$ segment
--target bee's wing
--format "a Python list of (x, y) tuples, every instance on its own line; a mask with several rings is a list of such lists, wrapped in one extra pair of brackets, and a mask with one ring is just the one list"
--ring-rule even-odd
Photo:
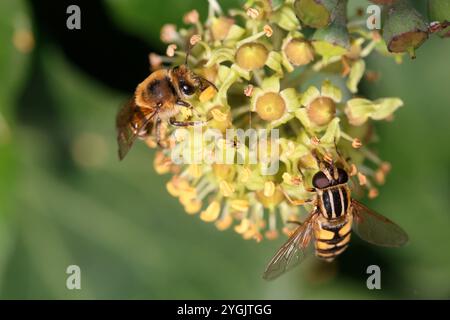
[(354, 217), (353, 229), (360, 238), (370, 243), (381, 246), (392, 247), (399, 247), (405, 245), (408, 241), (408, 236), (404, 230), (392, 221), (368, 208), (356, 200), (352, 199), (352, 213)]
[(307, 255), (307, 249), (312, 237), (313, 227), (316, 215), (314, 211), (305, 222), (297, 228), (287, 241), (277, 252), (270, 261), (263, 275), (264, 280), (273, 280), (302, 262)]
[[(146, 126), (153, 117), (154, 113), (149, 115), (143, 112), (142, 112), (140, 108), (136, 106), (134, 96), (121, 108), (116, 117), (117, 139), (119, 150), (118, 148), (119, 159), (122, 160), (126, 155), (132, 146), (138, 135), (141, 130)], [(135, 130), (131, 128), (130, 123), (133, 118), (141, 119), (140, 127)]]

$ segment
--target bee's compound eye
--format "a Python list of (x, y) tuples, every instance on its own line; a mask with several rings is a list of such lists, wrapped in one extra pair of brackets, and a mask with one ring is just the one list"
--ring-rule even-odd
[(318, 172), (314, 175), (312, 183), (315, 188), (322, 189), (329, 187), (331, 185), (331, 181), (329, 181), (326, 175), (321, 171), (319, 172)]
[(193, 95), (195, 92), (195, 87), (187, 83), (183, 82), (180, 83), (180, 88), (183, 94), (184, 94), (188, 96)]
[(338, 182), (339, 184), (343, 184), (348, 182), (348, 175), (345, 170), (339, 168), (338, 171)]

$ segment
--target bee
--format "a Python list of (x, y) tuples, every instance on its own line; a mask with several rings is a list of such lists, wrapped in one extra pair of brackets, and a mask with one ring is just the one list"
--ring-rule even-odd
[(315, 198), (306, 200), (293, 200), (285, 193), (287, 199), (294, 205), (304, 205), (308, 203), (313, 203), (314, 207), (304, 222), (294, 222), (299, 225), (289, 238), (271, 259), (263, 275), (264, 279), (271, 280), (276, 278), (304, 260), (308, 253), (308, 246), (313, 242), (316, 256), (328, 262), (332, 261), (339, 255), (346, 250), (349, 244), (352, 230), (362, 239), (372, 244), (389, 247), (399, 247), (405, 245), (408, 241), (408, 236), (404, 230), (387, 218), (373, 211), (351, 197), (351, 191), (348, 185), (349, 176), (345, 170), (337, 167), (332, 163), (321, 162), (319, 166), (320, 170), (312, 178), (313, 187), (308, 191), (315, 192)]
[(122, 160), (126, 155), (137, 138), (144, 138), (154, 133), (158, 146), (163, 147), (161, 136), (161, 123), (165, 121), (174, 126), (181, 127), (200, 125), (205, 122), (199, 121), (180, 121), (176, 120), (176, 116), (181, 112), (180, 107), (184, 107), (192, 109), (192, 105), (185, 100), (190, 99), (198, 92), (202, 92), (212, 86), (217, 92), (217, 89), (214, 84), (190, 70), (186, 63), (169, 69), (161, 69), (153, 72), (143, 81), (138, 85), (132, 98), (123, 107), (118, 113), (116, 118), (117, 138), (119, 149), (119, 159)]

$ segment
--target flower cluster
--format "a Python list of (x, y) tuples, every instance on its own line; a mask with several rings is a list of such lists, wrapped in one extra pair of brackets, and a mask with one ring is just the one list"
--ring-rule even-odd
[[(312, 152), (316, 150), (325, 160), (341, 162), (352, 178), (352, 189), (358, 194), (376, 198), (378, 192), (377, 185), (383, 184), (391, 165), (379, 159), (368, 146), (376, 140), (372, 120), (391, 120), (396, 109), (403, 105), (399, 98), (383, 98), (372, 101), (357, 95), (360, 80), (376, 81), (377, 73), (366, 69), (365, 58), (374, 51), (400, 61), (401, 55), (387, 52), (386, 45), (377, 31), (368, 31), (359, 21), (348, 21), (345, 15), (338, 20), (335, 27), (318, 28), (314, 34), (299, 21), (293, 1), (248, 0), (242, 9), (230, 10), (226, 15), (215, 0), (210, 0), (209, 14), (205, 22), (201, 22), (197, 11), (188, 12), (184, 18), (185, 28), (178, 29), (173, 25), (165, 25), (161, 31), (161, 40), (168, 45), (167, 56), (150, 55), (152, 67), (156, 69), (168, 62), (173, 66), (184, 62), (187, 48), (192, 46), (187, 62), (194, 72), (215, 84), (219, 92), (193, 97), (194, 110), (183, 108), (182, 119), (201, 117), (208, 120), (203, 128), (214, 128), (223, 134), (223, 144), (229, 148), (237, 148), (233, 141), (226, 141), (225, 134), (226, 129), (239, 129), (258, 128), (279, 130), (278, 144), (280, 164), (278, 172), (272, 175), (261, 175), (260, 164), (240, 164), (200, 163), (185, 165), (174, 164), (170, 156), (172, 148), (158, 149), (154, 162), (155, 168), (159, 174), (171, 173), (172, 177), (167, 184), (167, 191), (179, 200), (188, 214), (199, 214), (200, 220), (213, 223), (220, 231), (231, 227), (246, 239), (273, 239), (281, 232), (289, 233), (292, 227), (286, 221), (299, 220), (312, 208), (292, 206), (285, 195), (297, 199), (310, 199), (311, 178), (319, 169)], [(164, 130), (168, 136), (172, 128), (165, 126)], [(148, 145), (154, 147), (154, 141), (149, 137)]]

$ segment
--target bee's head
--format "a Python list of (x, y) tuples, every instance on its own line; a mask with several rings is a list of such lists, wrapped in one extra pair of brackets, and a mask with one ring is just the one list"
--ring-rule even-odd
[(333, 167), (331, 167), (318, 172), (313, 176), (312, 182), (314, 187), (318, 189), (324, 189), (334, 185), (343, 184), (348, 182), (348, 175), (344, 169)]
[(173, 68), (171, 72), (171, 79), (173, 83), (180, 95), (181, 95), (185, 98), (190, 98), (196, 93), (200, 86), (200, 81), (198, 76), (185, 65), (184, 64)]

